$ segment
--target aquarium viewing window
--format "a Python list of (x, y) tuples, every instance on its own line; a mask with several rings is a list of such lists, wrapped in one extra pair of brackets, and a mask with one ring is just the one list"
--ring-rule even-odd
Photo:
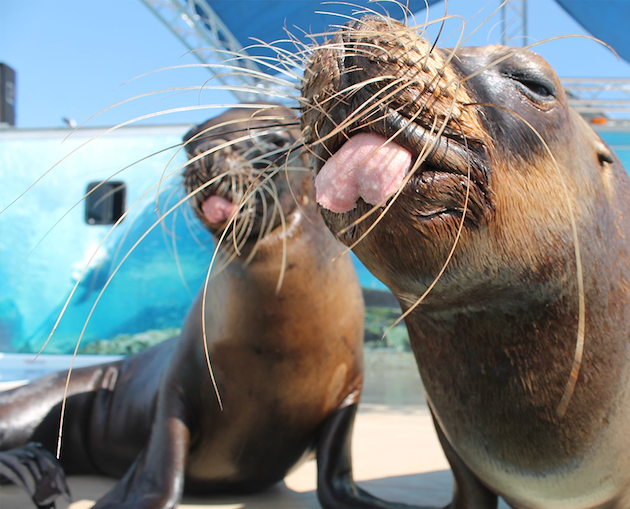
[(94, 225), (112, 225), (118, 221), (125, 211), (126, 191), (126, 183), (117, 181), (93, 182), (89, 183), (86, 190), (85, 211), (85, 220), (87, 224)]

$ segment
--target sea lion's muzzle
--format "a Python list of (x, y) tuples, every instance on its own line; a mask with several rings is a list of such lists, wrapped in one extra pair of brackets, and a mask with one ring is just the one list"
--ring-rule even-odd
[(413, 29), (391, 20), (369, 16), (348, 23), (331, 41), (315, 51), (306, 70), (303, 95), (308, 104), (303, 115), (303, 136), (313, 152), (319, 203), (330, 213), (348, 213), (348, 222), (352, 222), (375, 206), (385, 207), (394, 197), (419, 221), (446, 218), (459, 219), (467, 208), (467, 220), (479, 223), (486, 219), (491, 210), (484, 132), (476, 113), (467, 108), (472, 99), (443, 52), (437, 50)]
[(297, 156), (289, 157), (287, 152), (294, 141), (287, 131), (277, 131), (241, 136), (242, 140), (220, 136), (220, 132), (209, 131), (205, 136), (202, 132), (192, 133), (186, 146), (190, 160), (184, 175), (187, 192), (192, 193), (191, 202), (195, 211), (204, 224), (215, 233), (221, 231), (232, 222), (240, 220), (249, 224), (248, 236), (260, 233), (261, 223), (265, 223), (274, 205), (273, 193), (264, 192), (277, 187), (272, 181), (284, 178), (282, 174), (288, 162)]

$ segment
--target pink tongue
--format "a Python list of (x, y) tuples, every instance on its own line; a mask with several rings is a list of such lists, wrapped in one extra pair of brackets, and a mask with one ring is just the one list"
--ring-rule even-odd
[(227, 221), (236, 211), (238, 207), (228, 200), (216, 195), (212, 195), (203, 202), (201, 208), (206, 219), (212, 224), (218, 224)]
[(370, 204), (377, 204), (399, 189), (411, 162), (411, 153), (407, 150), (391, 141), (385, 145), (387, 139), (379, 134), (362, 133), (351, 138), (326, 162), (316, 177), (315, 181), (317, 202), (323, 207), (334, 212), (346, 212), (354, 209), (359, 197)]

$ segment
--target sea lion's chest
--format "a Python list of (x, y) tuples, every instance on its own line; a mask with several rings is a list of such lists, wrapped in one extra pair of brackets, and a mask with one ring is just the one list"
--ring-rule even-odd
[[(588, 509), (604, 507), (624, 508), (624, 505), (608, 505), (630, 486), (630, 443), (624, 431), (630, 421), (630, 361), (625, 350), (599, 348), (599, 342), (611, 341), (593, 332), (589, 349), (584, 356), (580, 378), (565, 414), (559, 416), (558, 409), (570, 370), (562, 368), (562, 359), (572, 359), (569, 346), (558, 348), (555, 333), (540, 322), (529, 331), (520, 323), (517, 334), (495, 317), (492, 321), (501, 333), (492, 338), (487, 327), (481, 327), (483, 335), (470, 324), (466, 326), (424, 321), (422, 325), (411, 323), (410, 334), (429, 401), (436, 418), (448, 441), (469, 469), (487, 486), (517, 509)], [(494, 348), (485, 348), (494, 341)]]

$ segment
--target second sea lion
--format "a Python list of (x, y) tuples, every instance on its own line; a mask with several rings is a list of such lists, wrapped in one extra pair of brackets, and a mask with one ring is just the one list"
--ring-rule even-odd
[[(349, 444), (363, 380), (363, 301), (360, 285), (348, 255), (333, 261), (344, 249), (331, 235), (318, 213), (311, 176), (299, 154), (291, 150), (295, 143), (297, 119), (290, 110), (270, 106), (259, 110), (246, 106), (228, 111), (188, 133), (184, 142), (191, 161), (184, 176), (196, 212), (220, 243), (219, 268), (194, 303), (184, 323), (180, 336), (118, 362), (73, 371), (67, 405), (61, 461), (66, 473), (94, 473), (122, 478), (115, 487), (95, 504), (95, 508), (174, 508), (184, 492), (200, 494), (251, 492), (271, 487), (307, 458), (317, 455), (319, 498), (326, 508), (389, 507), (354, 485)], [(54, 452), (66, 373), (57, 373), (0, 395), (0, 449), (7, 450), (35, 440)], [(211, 381), (204, 348), (204, 334), (223, 406), (221, 410)]]

